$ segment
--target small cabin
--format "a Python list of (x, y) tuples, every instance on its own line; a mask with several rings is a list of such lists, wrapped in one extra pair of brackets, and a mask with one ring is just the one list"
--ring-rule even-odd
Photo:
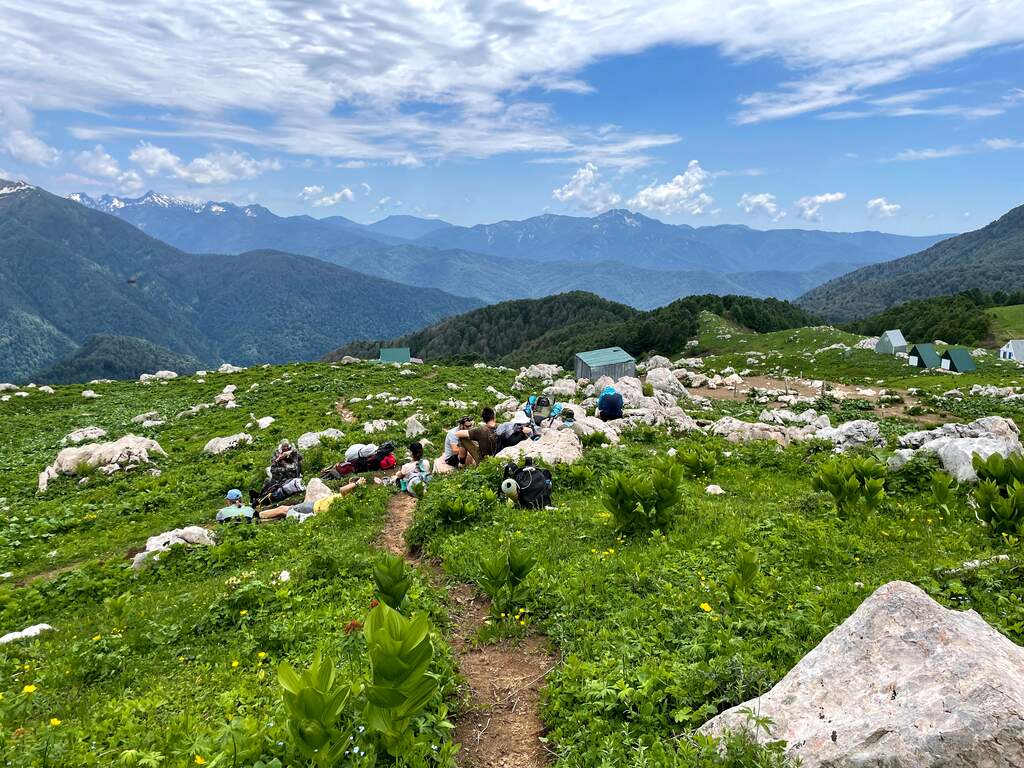
[(577, 379), (587, 379), (595, 381), (602, 376), (608, 376), (615, 380), (628, 376), (636, 376), (636, 359), (620, 347), (608, 348), (577, 353), (575, 357), (575, 374)]
[(954, 347), (946, 350), (943, 354), (940, 362), (942, 369), (954, 372), (962, 373), (975, 371), (976, 367), (975, 363), (969, 351), (964, 348)]
[(926, 368), (938, 368), (941, 364), (941, 359), (933, 344), (926, 343), (912, 345), (908, 352), (908, 364), (913, 367)]
[(411, 362), (411, 352), (409, 347), (400, 347), (398, 348), (381, 348), (379, 355), (379, 362), (386, 363), (395, 363), (402, 364)]
[(999, 350), (999, 355), (1000, 359), (1020, 362), (1024, 362), (1024, 340), (1020, 339), (1007, 341)]
[(900, 329), (886, 330), (880, 337), (875, 346), (874, 351), (880, 354), (893, 355), (907, 352), (907, 343)]

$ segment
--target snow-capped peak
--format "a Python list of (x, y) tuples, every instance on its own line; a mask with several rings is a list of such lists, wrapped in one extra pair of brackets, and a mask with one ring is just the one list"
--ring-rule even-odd
[(22, 181), (9, 182), (0, 180), (0, 196), (12, 194), (36, 188), (34, 186)]
[(110, 195), (104, 195), (98, 198), (93, 198), (84, 193), (73, 193), (68, 195), (68, 199), (104, 212), (114, 212), (125, 208), (142, 207), (180, 208), (197, 213), (202, 211), (206, 204), (189, 198), (175, 196), (149, 191), (145, 195), (135, 198), (128, 198)]

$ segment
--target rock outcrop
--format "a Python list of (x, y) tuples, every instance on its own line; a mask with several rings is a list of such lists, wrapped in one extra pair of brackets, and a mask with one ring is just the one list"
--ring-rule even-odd
[(516, 445), (501, 450), (497, 455), (501, 459), (521, 462), (524, 457), (529, 456), (537, 460), (542, 460), (550, 464), (561, 463), (573, 463), (582, 457), (582, 443), (576, 433), (570, 428), (563, 429), (549, 429), (543, 432), (539, 440), (526, 440)]
[(658, 367), (651, 370), (647, 373), (646, 380), (655, 390), (667, 392), (677, 398), (687, 396), (688, 392), (681, 382), (668, 367)]
[(804, 768), (955, 768), (1014, 768), (1024, 763), (1024, 650), (989, 626), (976, 612), (947, 610), (910, 583), (892, 582), (881, 587), (765, 695), (722, 713), (699, 729), (708, 735), (750, 727), (745, 709), (771, 719), (770, 737), (787, 741), (787, 754), (802, 761)]
[(204, 452), (211, 455), (217, 455), (244, 445), (251, 443), (253, 439), (248, 433), (242, 432), (230, 436), (213, 438), (204, 447)]
[(296, 442), (296, 447), (301, 451), (308, 450), (320, 445), (323, 438), (334, 440), (341, 440), (345, 436), (344, 432), (335, 428), (330, 428), (316, 432), (308, 432), (301, 435)]
[(212, 546), (215, 542), (210, 532), (201, 526), (189, 526), (184, 528), (171, 530), (148, 538), (144, 550), (135, 555), (132, 562), (132, 568), (136, 569), (141, 567), (151, 559), (155, 561), (159, 559), (159, 554), (168, 550), (173, 546), (179, 545), (188, 546)]
[(972, 482), (978, 480), (972, 464), (974, 453), (986, 458), (997, 452), (1005, 457), (1022, 450), (1018, 426), (1010, 419), (991, 415), (966, 424), (947, 424), (935, 429), (909, 433), (899, 438), (900, 449), (909, 449), (937, 456), (944, 469), (960, 482)]
[(89, 441), (99, 440), (107, 436), (107, 432), (101, 428), (93, 426), (89, 426), (75, 430), (67, 435), (62, 439), (62, 443), (66, 444), (77, 445)]
[(155, 440), (128, 434), (114, 442), (88, 444), (65, 448), (58, 453), (53, 463), (40, 473), (38, 479), (38, 488), (40, 492), (46, 492), (49, 482), (62, 475), (74, 476), (84, 469), (99, 469), (109, 475), (117, 471), (128, 470), (143, 464), (150, 463), (150, 455), (167, 455)]

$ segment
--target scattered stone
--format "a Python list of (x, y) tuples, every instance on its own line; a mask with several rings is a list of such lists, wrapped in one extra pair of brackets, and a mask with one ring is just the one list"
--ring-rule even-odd
[(246, 370), (242, 367), (238, 367), (227, 363), (223, 363), (217, 370), (218, 373), (225, 373), (227, 374), (236, 373)]
[(398, 424), (395, 420), (387, 419), (377, 419), (366, 423), (363, 428), (365, 434), (371, 434), (377, 432), (384, 431)]
[(787, 756), (799, 759), (806, 768), (885, 766), (889, 768), (947, 768), (951, 766), (985, 766), (989, 768), (1011, 768), (1024, 764), (1024, 650), (992, 628), (974, 611), (959, 612), (942, 607), (917, 587), (905, 582), (892, 582), (879, 588), (846, 620), (805, 657), (768, 693), (724, 712), (701, 727), (700, 732), (711, 735), (749, 728), (748, 711), (771, 720), (769, 738), (785, 740)]
[(672, 363), (667, 357), (656, 355), (648, 359), (644, 364), (647, 371), (650, 372), (657, 369), (672, 369)]
[(656, 390), (667, 392), (677, 398), (688, 396), (688, 392), (681, 382), (668, 367), (658, 367), (648, 371), (646, 378), (647, 382)]
[(1010, 558), (1007, 554), (1000, 554), (982, 560), (976, 559), (965, 562), (958, 567), (944, 570), (942, 573), (947, 576), (956, 576), (975, 571), (998, 563), (1009, 562)]
[(150, 462), (150, 454), (167, 456), (165, 452), (155, 440), (128, 434), (114, 442), (88, 444), (65, 448), (60, 451), (52, 464), (39, 473), (38, 486), (40, 492), (46, 492), (49, 482), (60, 476), (75, 476), (82, 468), (100, 468), (108, 474), (122, 470), (126, 470)]
[(334, 440), (340, 440), (344, 438), (345, 433), (335, 428), (330, 428), (317, 432), (308, 432), (301, 435), (296, 442), (296, 447), (301, 451), (305, 451), (320, 445), (323, 438)]
[(406, 438), (415, 438), (427, 431), (425, 427), (417, 416), (414, 415), (405, 420), (405, 430)]
[(724, 495), (726, 492), (720, 486), (715, 484), (711, 484), (706, 487), (705, 492), (708, 495)]
[(82, 392), (82, 397), (88, 399), (95, 399), (101, 397), (101, 395), (99, 395), (94, 391), (90, 389), (87, 389)]
[(559, 379), (552, 384), (546, 387), (543, 391), (543, 395), (555, 401), (559, 399), (571, 398), (575, 396), (577, 391), (577, 382), (573, 379)]
[(132, 562), (132, 569), (139, 569), (151, 559), (155, 561), (159, 559), (159, 555), (174, 546), (213, 546), (215, 542), (210, 532), (201, 526), (189, 526), (183, 528), (175, 529), (150, 537), (146, 541), (145, 550), (135, 555)]
[(262, 417), (256, 420), (256, 426), (262, 430), (266, 429), (273, 424), (277, 420), (271, 416), (265, 416), (267, 417)]
[(244, 445), (252, 443), (253, 437), (247, 433), (242, 432), (229, 436), (212, 438), (205, 446), (203, 451), (210, 455), (217, 455)]
[(40, 393), (49, 394), (54, 394), (55, 392), (54, 388), (47, 385), (39, 386), (38, 390)]
[(100, 427), (90, 426), (73, 431), (62, 439), (62, 444), (68, 444), (77, 445), (87, 441), (93, 441), (101, 439), (107, 436), (107, 432)]
[(986, 459), (996, 452), (1005, 457), (1022, 450), (1018, 428), (1013, 420), (997, 416), (980, 418), (968, 424), (946, 424), (936, 429), (913, 432), (902, 436), (899, 440), (899, 446), (904, 449), (910, 449), (937, 456), (944, 469), (959, 482), (975, 482), (977, 478), (972, 462), (974, 453)]
[(176, 419), (194, 416), (204, 410), (211, 408), (213, 404), (207, 403), (201, 403), (177, 414)]
[(152, 374), (144, 373), (139, 376), (139, 381), (145, 383), (156, 380), (165, 381), (177, 378), (178, 374), (172, 371), (162, 370)]
[(834, 428), (827, 428), (818, 430), (814, 437), (834, 442), (836, 453), (842, 453), (852, 449), (867, 447), (879, 447), (885, 444), (877, 423), (862, 419), (844, 423)]
[(54, 628), (50, 625), (45, 623), (40, 623), (28, 627), (22, 630), (8, 633), (0, 637), (0, 645), (5, 645), (19, 640), (33, 638), (37, 637), (44, 632), (53, 631)]
[(134, 423), (141, 424), (144, 422), (155, 420), (160, 418), (160, 413), (157, 411), (151, 411), (137, 415), (130, 420)]

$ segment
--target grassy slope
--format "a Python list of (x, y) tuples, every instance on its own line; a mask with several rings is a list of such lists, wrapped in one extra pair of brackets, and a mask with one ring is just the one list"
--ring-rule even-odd
[[(178, 380), (162, 385), (97, 385), (101, 400), (84, 400), (75, 386), (0, 403), (0, 569), (15, 573), (0, 589), (0, 628), (7, 631), (45, 620), (59, 629), (40, 641), (0, 647), (0, 743), (11, 765), (71, 765), (109, 765), (126, 750), (156, 751), (177, 767), (224, 752), (227, 766), (232, 743), (245, 752), (239, 766), (278, 754), (287, 762), (287, 744), (271, 662), (306, 663), (317, 647), (338, 656), (345, 671), (362, 665), (361, 640), (340, 631), (348, 620), (361, 617), (370, 594), (369, 544), (383, 520), (386, 493), (365, 489), (330, 515), (299, 526), (287, 523), (229, 530), (216, 549), (174, 553), (158, 568), (133, 578), (122, 556), (151, 534), (181, 525), (209, 522), (226, 487), (247, 487), (280, 438), (333, 426), (353, 432), (334, 412), (335, 400), (385, 391), (417, 397), (435, 446), (457, 411), (437, 403), (450, 397), (449, 380), (466, 385), (457, 398), (488, 402), (487, 384), (509, 392), (512, 373), (470, 368), (418, 368), (416, 377), (398, 377), (393, 367), (305, 364)], [(416, 534), (452, 575), (472, 581), (479, 574), (479, 557), (504, 537), (516, 537), (541, 558), (524, 605), (530, 627), (549, 634), (566, 658), (548, 685), (544, 715), (563, 766), (633, 765), (640, 746), (654, 753), (685, 748), (676, 738), (714, 712), (767, 689), (880, 584), (895, 578), (913, 581), (947, 604), (974, 608), (1017, 642), (1022, 642), (1024, 584), (1014, 569), (995, 568), (953, 581), (936, 577), (936, 568), (1004, 552), (1015, 555), (1016, 545), (986, 536), (961, 496), (948, 516), (939, 514), (923, 489), (926, 473), (913, 469), (890, 479), (890, 499), (877, 516), (845, 520), (809, 488), (809, 475), (825, 455), (815, 447), (730, 446), (713, 480), (729, 492), (720, 498), (702, 494), (707, 480), (687, 480), (678, 522), (662, 536), (619, 539), (600, 500), (599, 480), (612, 469), (648, 472), (650, 451), (710, 440), (696, 435), (681, 441), (656, 432), (638, 434), (621, 449), (588, 448), (580, 469), (555, 469), (556, 511), (526, 512), (486, 504), (473, 524), (455, 529), (436, 526), (437, 504), (457, 493), (472, 499), (498, 482), (497, 466), (437, 481), (417, 516)], [(824, 328), (755, 335), (705, 318), (700, 344), (712, 353), (705, 369), (744, 368), (748, 351), (774, 351), (756, 373), (781, 371), (858, 383), (920, 386), (935, 393), (974, 381), (1005, 384), (1020, 380), (1019, 369), (993, 362), (964, 377), (923, 373), (869, 352), (813, 351), (854, 336)], [(52, 458), (64, 433), (94, 423), (120, 436), (137, 413), (154, 409), (168, 416), (211, 397), (229, 383), (238, 384), (239, 410), (212, 409), (149, 431), (169, 452), (159, 478), (140, 472), (80, 485), (62, 478), (41, 498), (35, 494), (35, 473)], [(730, 607), (723, 586), (741, 545), (755, 546), (766, 578), (750, 597)], [(252, 446), (214, 458), (201, 455), (208, 438), (242, 430), (250, 412), (279, 418)], [(975, 400), (944, 405), (963, 418), (999, 411), (1024, 421), (1024, 411), (1011, 404)], [(378, 402), (350, 404), (358, 419), (403, 418), (416, 410)], [(414, 589), (413, 602), (444, 626), (440, 595), (421, 582)], [(70, 570), (33, 586), (14, 587), (12, 581), (64, 565)], [(753, 418), (760, 406), (725, 401), (714, 411)], [(307, 454), (307, 475), (341, 451), (332, 446)], [(452, 668), (442, 662), (437, 669), (452, 704)], [(890, 420), (883, 431), (891, 435), (920, 425)], [(103, 600), (126, 592), (133, 596), (121, 610)], [(287, 584), (270, 583), (283, 568), (294, 574)], [(424, 727), (436, 729), (440, 697)], [(374, 437), (402, 439), (401, 427)], [(234, 719), (231, 739), (222, 729)]]
[(1018, 339), (1024, 337), (1024, 304), (1011, 306), (991, 308), (985, 311), (993, 318), (993, 333), (996, 343), (1000, 346), (1010, 339)]

